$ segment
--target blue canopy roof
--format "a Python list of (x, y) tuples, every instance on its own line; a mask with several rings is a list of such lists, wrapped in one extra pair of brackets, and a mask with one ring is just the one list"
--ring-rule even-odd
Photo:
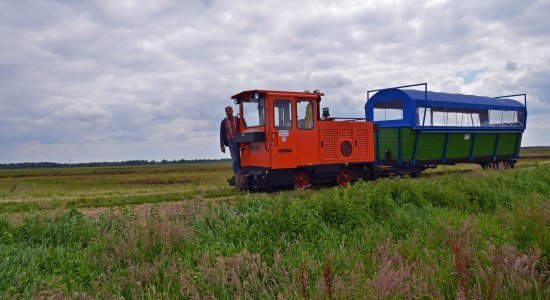
[(425, 101), (425, 92), (416, 90), (401, 90), (411, 99), (416, 101), (417, 105), (436, 107), (437, 106), (451, 107), (472, 108), (498, 109), (503, 110), (519, 110), (524, 108), (523, 104), (515, 100), (509, 99), (500, 99), (489, 97), (446, 93), (427, 91), (427, 101)]
[(372, 102), (376, 107), (375, 103), (390, 102), (400, 99), (404, 104), (406, 102), (413, 103), (417, 106), (437, 107), (456, 108), (484, 109), (503, 110), (525, 110), (525, 105), (513, 99), (499, 99), (490, 97), (456, 94), (427, 91), (427, 97), (425, 91), (393, 88), (379, 91), (367, 102)]
[[(526, 107), (524, 104), (512, 99), (496, 98), (468, 95), (435, 92), (396, 88), (389, 88), (377, 91), (365, 104), (365, 111), (366, 119), (370, 121), (374, 121), (374, 109), (377, 108), (402, 110), (402, 117), (397, 119), (392, 119), (375, 122), (382, 127), (409, 126), (426, 129), (425, 124), (417, 124), (418, 112), (417, 108), (426, 107), (432, 108), (432, 111), (462, 112), (467, 111), (485, 111), (486, 116), (488, 110), (517, 111), (521, 122), (512, 126), (522, 130), (525, 128), (525, 122), (527, 114)], [(493, 130), (500, 125), (495, 125), (487, 126), (483, 125), (475, 128), (481, 130)], [(429, 129), (433, 130), (441, 128), (432, 125)], [(451, 130), (461, 130), (461, 127), (456, 127)], [(508, 125), (502, 125), (499, 127), (508, 127)]]

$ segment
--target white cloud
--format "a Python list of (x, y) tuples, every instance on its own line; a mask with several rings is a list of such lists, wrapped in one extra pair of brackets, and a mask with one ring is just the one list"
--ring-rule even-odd
[(258, 1), (253, 4), (243, 1), (96, 1), (2, 1), (0, 5), (0, 161), (72, 160), (83, 161), (142, 159), (202, 158), (221, 157), (217, 146), (219, 121), (231, 95), (246, 89), (310, 90), (319, 89), (327, 94), (322, 105), (331, 107), (332, 115), (362, 116), (367, 89), (428, 81), (431, 90), (493, 96), (524, 92), (528, 94), (529, 120), (524, 143), (550, 145), (550, 137), (541, 133), (542, 119), (550, 110), (550, 3), (546, 1), (427, 1), (422, 3), (406, 1), (301, 1), (282, 4), (276, 1)]
[(112, 118), (112, 114), (104, 109), (100, 107), (100, 105), (96, 103), (92, 103), (87, 101), (85, 101), (72, 104), (64, 107), (50, 115), (48, 118), (53, 119), (57, 119), (75, 121), (87, 121), (102, 122), (108, 120)]
[(527, 129), (524, 134), (522, 140), (522, 146), (540, 146), (542, 141), (548, 140), (548, 133), (550, 130), (550, 123), (547, 121), (550, 120), (550, 113), (543, 113), (541, 114), (536, 114), (528, 116)]

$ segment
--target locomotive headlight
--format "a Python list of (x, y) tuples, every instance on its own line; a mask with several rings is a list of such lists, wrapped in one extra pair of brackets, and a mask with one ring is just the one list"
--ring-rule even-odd
[(255, 93), (254, 97), (257, 101), (259, 98), (259, 93)]

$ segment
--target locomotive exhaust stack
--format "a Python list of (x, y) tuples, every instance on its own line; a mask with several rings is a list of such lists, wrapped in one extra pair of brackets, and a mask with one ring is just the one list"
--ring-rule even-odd
[(321, 110), (323, 111), (322, 115), (324, 119), (328, 119), (330, 116), (329, 108), (327, 107), (325, 107)]

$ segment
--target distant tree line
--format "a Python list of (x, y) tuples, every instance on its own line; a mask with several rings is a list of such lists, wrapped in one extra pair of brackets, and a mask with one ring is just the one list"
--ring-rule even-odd
[(133, 160), (117, 162), (101, 162), (79, 163), (66, 163), (44, 162), (34, 162), (12, 163), (8, 163), (0, 164), (0, 169), (33, 169), (56, 168), (66, 168), (89, 167), (125, 166), (136, 166), (159, 165), (187, 164), (198, 163), (226, 162), (230, 162), (232, 159), (199, 159), (187, 160), (185, 159), (175, 160), (164, 160), (159, 161), (151, 160), (152, 161), (144, 160)]

